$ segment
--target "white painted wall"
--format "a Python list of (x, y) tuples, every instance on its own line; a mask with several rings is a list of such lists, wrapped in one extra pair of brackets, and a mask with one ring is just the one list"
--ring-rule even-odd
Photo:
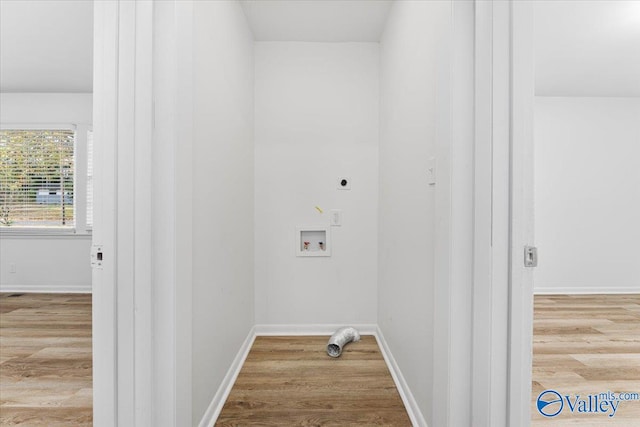
[[(89, 256), (91, 241), (90, 235), (78, 236), (17, 236), (0, 236), (0, 292), (91, 292), (91, 272)], [(15, 266), (15, 273), (11, 273), (11, 265)]]
[(378, 323), (404, 376), (428, 423), (432, 421), (433, 381), (434, 293), (435, 187), (427, 185), (427, 161), (436, 154), (436, 121), (439, 113), (436, 95), (440, 51), (438, 41), (447, 35), (450, 7), (449, 2), (394, 2), (381, 43), (381, 76), (380, 153), (380, 184), (378, 281)]
[[(377, 241), (378, 159), (379, 47), (377, 43), (256, 42), (255, 47), (256, 84), (255, 89), (255, 250), (256, 322), (260, 324), (323, 324), (376, 323), (377, 275), (376, 267)], [(295, 226), (328, 226), (330, 209), (342, 209), (344, 225), (332, 228), (332, 257), (295, 257)], [(337, 190), (337, 181), (342, 175), (352, 179), (351, 191)], [(319, 214), (316, 205), (325, 212)]]
[[(85, 233), (83, 229), (78, 229), (79, 234), (62, 236), (48, 235), (0, 234), (0, 291), (79, 292), (91, 292), (91, 272), (89, 256), (91, 237)], [(77, 130), (76, 173), (80, 176), (86, 173), (86, 151), (83, 146), (86, 142), (86, 132), (92, 122), (92, 94), (60, 93), (0, 93), (0, 123), (12, 125), (75, 125)], [(86, 181), (76, 180), (76, 201), (86, 196)], [(84, 212), (77, 211), (78, 219), (81, 214), (84, 219)], [(15, 265), (15, 273), (11, 272), (11, 265)]]
[(254, 323), (253, 245), (254, 235), (254, 195), (253, 98), (254, 72), (252, 36), (239, 3), (232, 1), (210, 1), (206, 2), (193, 2), (194, 89), (193, 192), (193, 341), (192, 364), (193, 420), (199, 423), (240, 347)]
[(640, 179), (640, 98), (537, 97), (535, 103), (535, 224), (536, 242), (540, 252), (539, 265), (535, 272), (535, 293), (606, 293), (630, 291), (640, 292)]
[(92, 124), (92, 93), (0, 93), (0, 121), (4, 124)]

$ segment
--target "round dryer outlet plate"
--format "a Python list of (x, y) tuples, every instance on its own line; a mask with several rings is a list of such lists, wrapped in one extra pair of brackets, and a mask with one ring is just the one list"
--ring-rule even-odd
[(350, 190), (351, 188), (351, 179), (348, 177), (339, 177), (337, 181), (337, 188), (340, 190)]

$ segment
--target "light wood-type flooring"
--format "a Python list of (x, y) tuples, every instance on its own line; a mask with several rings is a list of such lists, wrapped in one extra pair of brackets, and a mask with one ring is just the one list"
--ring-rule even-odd
[(1, 293), (0, 298), (0, 425), (41, 426), (55, 427), (60, 426), (90, 426), (92, 422), (92, 353), (91, 294), (21, 294)]
[(327, 336), (299, 336), (295, 337), (257, 337), (217, 421), (216, 426), (399, 426), (411, 426), (408, 416), (376, 341), (373, 336), (363, 336), (360, 342), (348, 344), (339, 358), (331, 358), (326, 353)]
[[(258, 337), (255, 342), (218, 420), (219, 426), (320, 425), (328, 426), (367, 425), (409, 426), (410, 421), (373, 336), (364, 336), (361, 342), (348, 345), (340, 359), (329, 358), (325, 352), (327, 337)], [(0, 425), (89, 426), (92, 421), (91, 295), (81, 294), (0, 294)], [(640, 425), (640, 401), (621, 402), (614, 417), (600, 414), (572, 414), (566, 410), (555, 418), (544, 418), (537, 412), (535, 401), (540, 392), (549, 388), (573, 396), (611, 391), (640, 393), (640, 295), (535, 296), (532, 426), (567, 426), (596, 427)]]
[(543, 390), (552, 389), (563, 395), (570, 395), (573, 403), (576, 395), (584, 396), (604, 392), (634, 392), (640, 394), (640, 294), (630, 295), (571, 295), (535, 296), (533, 359), (532, 427), (578, 426), (585, 427), (640, 426), (640, 401), (621, 402), (614, 417), (593, 413), (570, 413), (567, 403), (557, 417), (547, 418), (540, 415), (536, 407), (536, 399)]

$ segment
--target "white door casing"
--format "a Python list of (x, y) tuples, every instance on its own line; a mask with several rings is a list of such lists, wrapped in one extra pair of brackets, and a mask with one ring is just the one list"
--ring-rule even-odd
[(476, 126), (474, 164), (474, 250), (472, 419), (474, 427), (527, 426), (530, 422), (531, 355), (532, 349), (532, 270), (524, 267), (523, 246), (533, 244), (532, 140), (533, 100), (532, 5), (530, 1), (475, 1), (475, 120)]
[(529, 425), (531, 418), (532, 355), (533, 335), (533, 280), (534, 268), (524, 266), (524, 246), (534, 246), (534, 157), (533, 152), (534, 92), (534, 78), (533, 5), (532, 1), (516, 1), (512, 3), (511, 20), (511, 159), (510, 256), (509, 331), (509, 377), (508, 426), (524, 426)]
[(115, 154), (115, 143), (117, 132), (117, 97), (118, 13), (117, 2), (97, 1), (94, 5), (94, 79), (93, 116), (94, 138), (94, 224), (92, 234), (93, 245), (101, 248), (103, 252), (101, 267), (94, 266), (92, 273), (92, 322), (93, 368), (93, 424), (99, 427), (116, 425), (117, 405), (116, 355), (117, 349), (116, 292), (115, 279), (117, 266), (114, 257), (116, 221)]
[(100, 0), (94, 3), (94, 145), (95, 155), (93, 244), (102, 248), (102, 264), (93, 270), (93, 390), (94, 426), (139, 426), (152, 425), (156, 395), (154, 387), (156, 363), (152, 347), (155, 334), (153, 320), (155, 294), (152, 288), (153, 263), (151, 257), (152, 244), (151, 225), (153, 221), (151, 213), (152, 188), (151, 182), (152, 122), (152, 56), (153, 2), (147, 1)]

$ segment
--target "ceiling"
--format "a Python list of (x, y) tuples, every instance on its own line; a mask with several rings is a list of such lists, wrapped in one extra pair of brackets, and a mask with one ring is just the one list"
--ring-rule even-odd
[[(557, 0), (534, 2), (535, 14), (536, 94), (542, 96), (640, 96), (640, 1), (591, 1)], [(0, 92), (92, 92), (93, 4), (92, 0), (0, 0)], [(386, 19), (393, 1), (381, 0), (240, 0), (256, 41), (373, 42), (380, 40)]]
[(92, 92), (93, 40), (93, 1), (87, 0), (0, 0), (0, 92)]
[(535, 54), (536, 96), (640, 96), (640, 0), (630, 1), (563, 1), (535, 1)]
[(294, 41), (317, 42), (378, 42), (382, 34), (387, 16), (393, 1), (383, 0), (267, 0), (241, 0), (241, 4), (250, 27), (256, 41)]

